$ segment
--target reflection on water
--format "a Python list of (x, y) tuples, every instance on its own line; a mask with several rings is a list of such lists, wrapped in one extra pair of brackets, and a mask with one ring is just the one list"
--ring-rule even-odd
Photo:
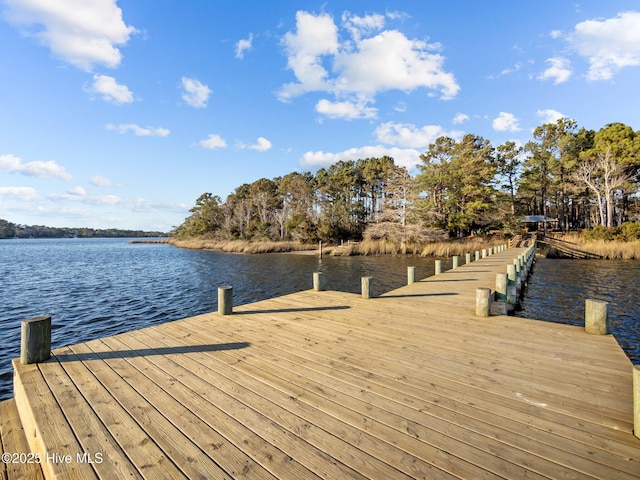
[(537, 260), (525, 294), (523, 309), (517, 315), (529, 318), (584, 326), (585, 299), (595, 299), (609, 302), (609, 324), (610, 330), (634, 364), (640, 364), (640, 302), (640, 262), (629, 260), (593, 260), (547, 259), (542, 258)]

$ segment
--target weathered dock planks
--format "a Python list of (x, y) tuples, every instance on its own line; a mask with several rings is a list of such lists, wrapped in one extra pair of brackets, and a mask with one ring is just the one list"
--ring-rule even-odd
[[(475, 317), (475, 287), (494, 287), (496, 272), (503, 272), (517, 250), (511, 249), (371, 299), (334, 291), (306, 291), (234, 308), (233, 315), (208, 314), (54, 350), (51, 360), (35, 365), (15, 365), (15, 398), (32, 450), (51, 457), (42, 467), (47, 478), (210, 478), (303, 479), (309, 478), (430, 479), (535, 478), (640, 479), (640, 440), (633, 436), (632, 366), (612, 336), (590, 335), (583, 328), (504, 316)], [(71, 463), (54, 461), (70, 455)]]
[(16, 406), (14, 399), (11, 399), (0, 402), (0, 453), (2, 456), (2, 462), (0, 462), (0, 480), (39, 480), (43, 479), (42, 469), (35, 459), (35, 455), (31, 454), (25, 435)]

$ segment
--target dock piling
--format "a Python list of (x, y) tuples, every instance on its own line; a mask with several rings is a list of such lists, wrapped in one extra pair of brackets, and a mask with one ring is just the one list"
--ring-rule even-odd
[(313, 275), (313, 290), (316, 291), (322, 291), (325, 289), (325, 285), (323, 273), (319, 272), (314, 272)]
[(634, 428), (633, 432), (636, 437), (640, 439), (640, 365), (633, 365), (633, 401), (634, 423)]
[(460, 256), (453, 256), (452, 259), (452, 269), (455, 269), (459, 267), (460, 265)]
[(496, 276), (495, 299), (496, 304), (495, 309), (498, 314), (505, 315), (507, 314), (507, 299), (508, 277), (507, 273), (497, 273)]
[(591, 299), (587, 299), (585, 302), (585, 330), (587, 333), (604, 335), (608, 334), (608, 302)]
[(43, 362), (49, 359), (51, 355), (51, 316), (38, 316), (21, 321), (21, 349), (20, 362), (24, 365), (35, 363)]
[(417, 267), (413, 266), (409, 266), (408, 268), (407, 266), (407, 284), (410, 285), (416, 282), (416, 273)]
[(373, 297), (373, 278), (371, 277), (361, 277), (362, 298), (367, 299), (369, 299)]
[(438, 275), (442, 273), (442, 260), (435, 260), (434, 271), (435, 271), (435, 275)]
[(476, 316), (487, 317), (490, 315), (491, 301), (491, 289), (487, 288), (477, 287), (476, 290)]
[(218, 315), (231, 315), (233, 310), (233, 300), (232, 302), (233, 294), (233, 290), (232, 286), (223, 286), (218, 288)]

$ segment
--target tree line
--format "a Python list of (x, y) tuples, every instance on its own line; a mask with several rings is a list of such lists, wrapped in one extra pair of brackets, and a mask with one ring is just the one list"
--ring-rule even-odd
[(160, 237), (168, 235), (166, 233), (154, 231), (151, 232), (138, 230), (108, 229), (97, 229), (81, 227), (77, 228), (61, 227), (63, 228), (36, 225), (32, 226), (14, 224), (4, 219), (0, 219), (0, 239), (15, 238), (122, 238)]
[(271, 179), (264, 178), (238, 187), (224, 200), (208, 192), (201, 195), (183, 223), (172, 232), (177, 237), (205, 236), (220, 239), (324, 241), (331, 242), (350, 239), (381, 238), (401, 243), (426, 241), (440, 236), (459, 237), (492, 229), (515, 231), (521, 228), (523, 215), (538, 215), (556, 220), (552, 225), (561, 230), (590, 229), (596, 226), (614, 227), (640, 218), (638, 183), (640, 179), (640, 133), (621, 123), (611, 123), (597, 131), (579, 128), (575, 120), (563, 118), (554, 123), (543, 124), (534, 130), (532, 139), (523, 146), (510, 141), (495, 147), (481, 136), (468, 134), (459, 140), (444, 136), (437, 139), (420, 157), (419, 171), (412, 175), (403, 167), (396, 165), (392, 157), (368, 158), (338, 162), (313, 174), (295, 172)]

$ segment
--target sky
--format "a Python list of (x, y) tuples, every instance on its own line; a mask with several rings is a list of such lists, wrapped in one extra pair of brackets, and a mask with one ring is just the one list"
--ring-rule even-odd
[(487, 138), (495, 147), (507, 141), (526, 144), (537, 126), (568, 116), (582, 127), (596, 131), (615, 121), (640, 129), (640, 2), (636, 0), (521, 0), (447, 0), (292, 1), (44, 0), (0, 0), (0, 217), (14, 224), (169, 231), (182, 223), (200, 195), (207, 191), (224, 199), (238, 186), (258, 180), (325, 168), (338, 161), (388, 155), (414, 173), (418, 171), (420, 157), (440, 135), (458, 139), (469, 133)]

